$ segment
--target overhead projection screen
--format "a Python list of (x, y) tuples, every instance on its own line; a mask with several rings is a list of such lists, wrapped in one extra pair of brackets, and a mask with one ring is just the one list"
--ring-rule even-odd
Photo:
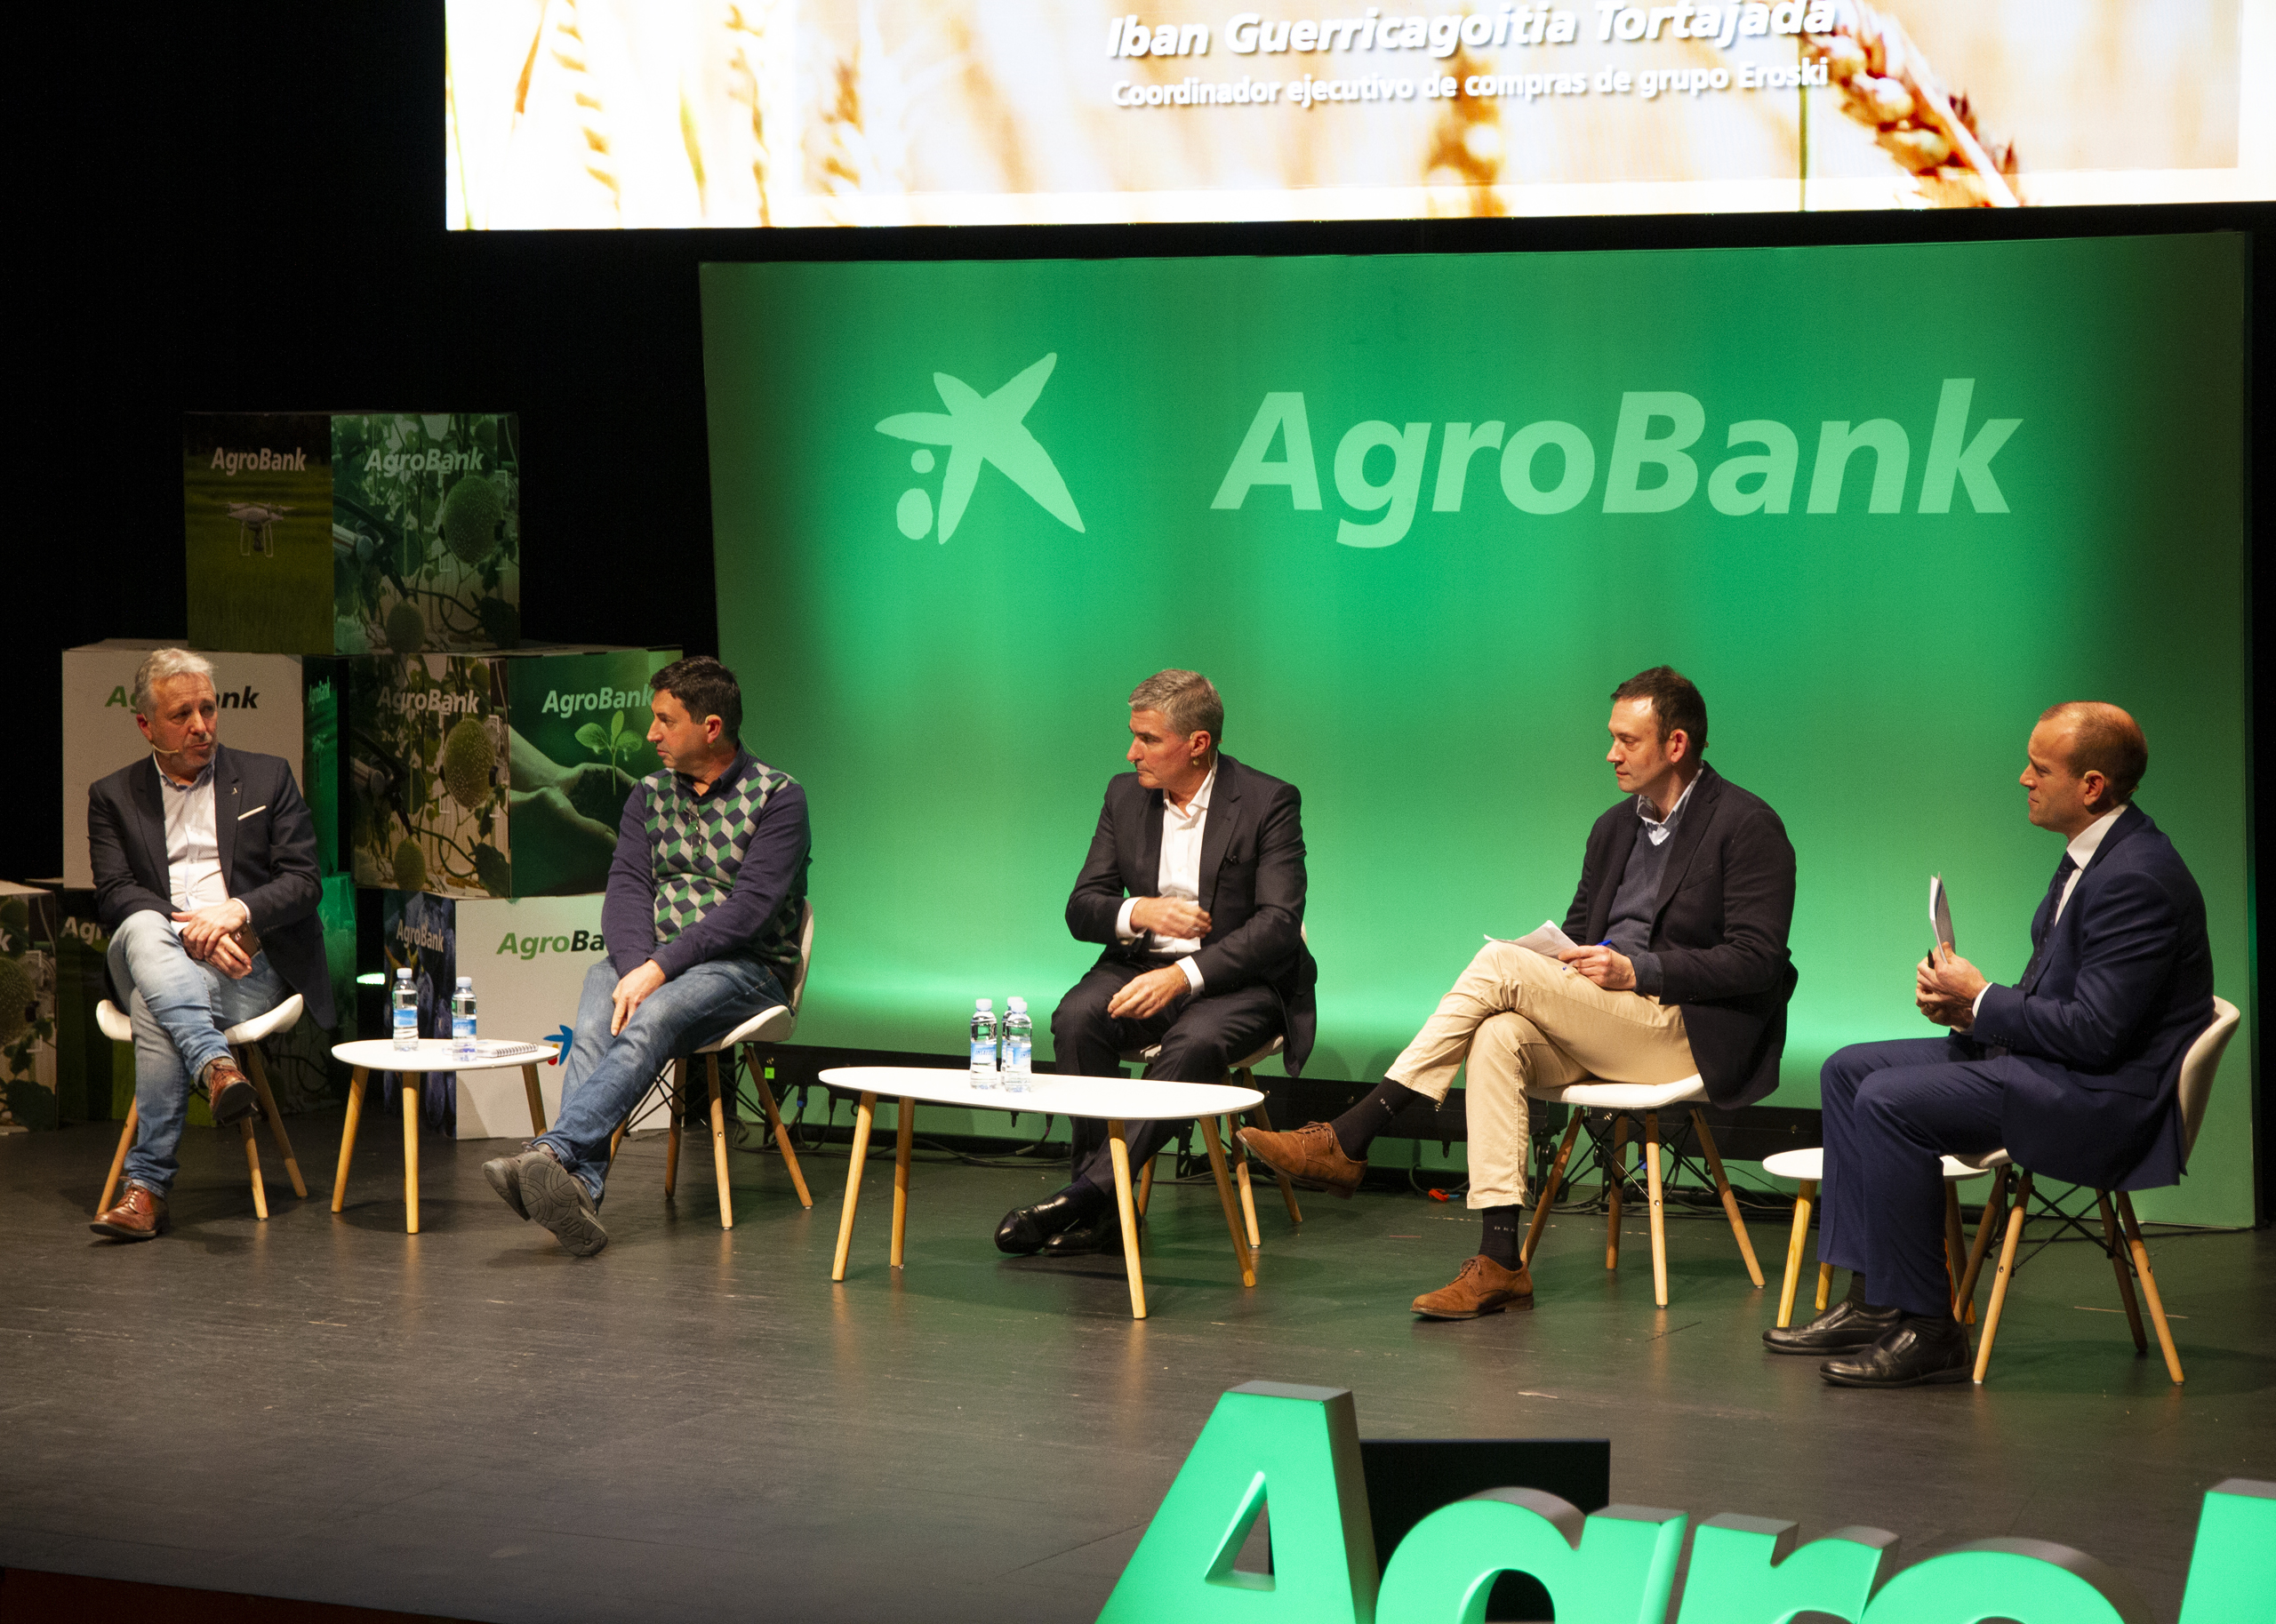
[(2236, 200), (2276, 196), (2276, 125), (2268, 96), (2243, 93), (2276, 67), (2270, 6), (2247, 0), (1797, 0), (1739, 4), (1482, 4), (1439, 12), (1287, 0), (1130, 10), (1094, 0), (451, 0), (447, 6), (446, 222), (463, 229), (765, 227), (1365, 219), (1533, 214), (1919, 208)]

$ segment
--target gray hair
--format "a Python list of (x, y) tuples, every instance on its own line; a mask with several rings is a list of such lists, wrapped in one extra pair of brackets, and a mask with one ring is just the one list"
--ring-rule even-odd
[(1174, 732), (1183, 736), (1205, 731), (1210, 735), (1213, 750), (1222, 743), (1223, 706), (1220, 693), (1205, 676), (1190, 670), (1166, 669), (1147, 678), (1133, 691), (1128, 700), (1132, 710), (1157, 710), (1164, 715)]
[(160, 683), (177, 676), (191, 676), (204, 678), (210, 686), (219, 687), (214, 679), (214, 668), (209, 660), (191, 652), (178, 648), (163, 648), (152, 652), (139, 664), (134, 677), (132, 699), (134, 713), (146, 718), (151, 717), (155, 687)]

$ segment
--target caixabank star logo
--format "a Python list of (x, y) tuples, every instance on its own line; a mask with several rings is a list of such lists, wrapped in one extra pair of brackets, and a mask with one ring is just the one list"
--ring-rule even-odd
[[(1079, 533), (1086, 525), (1057, 468), (1023, 420), (1051, 376), (1058, 358), (1055, 352), (1041, 358), (986, 396), (950, 373), (934, 372), (933, 380), (948, 412), (905, 412), (888, 417), (876, 426), (879, 433), (919, 444), (911, 456), (911, 468), (920, 475), (931, 473), (937, 464), (930, 445), (949, 447), (949, 460), (938, 505), (938, 540), (944, 544), (956, 532), (972, 501), (983, 465), (992, 465), (1054, 517)], [(932, 496), (921, 485), (903, 492), (896, 507), (896, 522), (903, 535), (916, 540), (934, 532), (935, 509)]]

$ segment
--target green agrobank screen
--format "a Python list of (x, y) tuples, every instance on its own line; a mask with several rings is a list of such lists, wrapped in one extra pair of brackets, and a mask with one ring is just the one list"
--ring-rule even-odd
[[(1126, 739), (1127, 692), (1158, 668), (1201, 669), (1224, 693), (1226, 751), (1302, 790), (1321, 1028), (1313, 1076), (1375, 1078), (1482, 941), (1564, 916), (1590, 821), (1618, 797), (1604, 753), (1610, 689), (1640, 668), (1671, 662), (1697, 681), (1710, 706), (1710, 761), (1782, 813), (1799, 854), (1795, 994), (1778, 1105), (1815, 1106), (1820, 1062), (1847, 1042), (1927, 1033), (1910, 998), (1932, 870), (1946, 876), (1959, 948), (1999, 980), (2016, 977), (2061, 840), (2028, 824), (2016, 777), (2031, 724), (2054, 700), (2108, 698), (2140, 717), (2152, 750), (2139, 803), (2172, 836), (2205, 892), (2221, 993), (2248, 1008), (2246, 617), (2241, 542), (2243, 247), (2222, 236), (1655, 253), (705, 266), (702, 290), (722, 653), (743, 681), (751, 747), (808, 787), (818, 936), (801, 1041), (957, 1053), (974, 996), (1023, 994), (1043, 1015), (1098, 951), (1069, 937), (1062, 912)], [(2233, 1047), (2186, 1184), (2144, 1203), (2166, 1219), (2249, 1222), (2248, 1033)]]

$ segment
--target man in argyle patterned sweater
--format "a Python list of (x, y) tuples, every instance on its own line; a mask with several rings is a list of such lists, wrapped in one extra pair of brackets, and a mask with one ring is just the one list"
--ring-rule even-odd
[(651, 678), (653, 724), (646, 735), (664, 765), (632, 788), (625, 805), (602, 916), (607, 957), (588, 972), (565, 1068), (560, 1119), (520, 1154), (485, 1164), (485, 1178), (518, 1216), (539, 1222), (573, 1256), (591, 1256), (608, 1244), (597, 1213), (608, 1167), (609, 1140), (670, 1058), (720, 1038), (762, 1009), (784, 1003), (797, 971), (810, 844), (805, 791), (793, 779), (757, 761), (740, 744), (741, 694), (733, 675), (716, 660), (699, 655), (673, 663)]

